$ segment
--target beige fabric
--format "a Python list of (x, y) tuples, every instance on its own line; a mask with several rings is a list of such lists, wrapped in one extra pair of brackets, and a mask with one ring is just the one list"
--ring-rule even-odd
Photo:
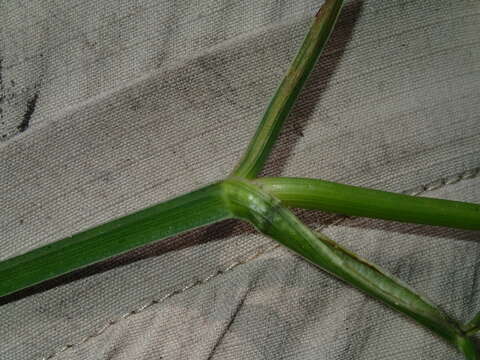
[[(315, 1), (278, 2), (206, 1), (84, 1), (16, 1), (0, 3), (1, 110), (0, 177), (0, 256), (1, 260), (193, 189), (227, 175), (246, 146), (265, 107), (300, 44), (319, 3)], [(258, 359), (461, 359), (460, 355), (425, 330), (310, 265), (239, 223), (229, 221), (155, 244), (0, 300), (0, 352), (5, 359)], [(480, 117), (480, 48), (478, 44), (480, 1), (369, 0), (348, 2), (334, 35), (292, 114), (265, 174), (274, 175), (308, 176), (395, 191), (429, 188), (421, 194), (480, 203)], [(325, 229), (333, 238), (389, 270), (434, 300), (455, 317), (465, 320), (480, 309), (478, 262), (480, 249), (478, 233), (357, 219), (339, 221), (339, 217), (301, 212), (311, 226)]]

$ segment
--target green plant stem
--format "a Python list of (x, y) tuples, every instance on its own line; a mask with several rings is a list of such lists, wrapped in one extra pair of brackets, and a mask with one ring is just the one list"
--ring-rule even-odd
[(269, 105), (257, 130), (241, 160), (233, 172), (232, 176), (254, 178), (261, 170), (278, 136), (282, 126), (316, 61), (323, 49), (333, 29), (343, 4), (343, 0), (326, 0), (316, 17), (297, 55)]
[(281, 201), (271, 194), (250, 182), (239, 178), (232, 178), (224, 183), (226, 201), (229, 205), (231, 210), (238, 218), (248, 221), (264, 234), (269, 236), (321, 268), (383, 302), (394, 309), (408, 316), (430, 329), (453, 345), (464, 354), (467, 359), (472, 360), (477, 359), (475, 346), (462, 330), (459, 324), (449, 317), (423, 297), (417, 294), (404, 283), (370, 263), (338, 245), (324, 235), (314, 233), (307, 227), (287, 209), (281, 205)]
[(0, 262), (0, 297), (146, 244), (201, 226), (233, 217), (247, 221), (264, 234), (276, 240), (314, 264), (408, 316), (436, 333), (460, 350), (468, 360), (478, 360), (476, 349), (469, 336), (477, 332), (480, 326), (480, 312), (467, 326), (459, 324), (402, 282), (374, 265), (343, 248), (324, 235), (313, 232), (289, 211), (286, 206), (307, 208), (367, 217), (478, 230), (480, 225), (480, 205), (443, 200), (420, 198), (339, 184), (321, 180), (293, 178), (266, 178), (251, 180), (260, 172), (299, 93), (329, 37), (343, 4), (343, 0), (326, 0), (319, 12), (298, 54), (271, 102), (242, 160), (228, 179), (72, 236), (13, 258)]
[(254, 180), (257, 184), (282, 201), (285, 206), (319, 210), (353, 216), (359, 216), (406, 222), (475, 230), (480, 230), (480, 205), (476, 204), (445, 200), (405, 195), (341, 184), (317, 179), (297, 178), (261, 178)]
[(77, 234), (4, 261), (0, 262), (0, 297), (102, 260), (160, 239), (166, 238), (194, 228), (232, 217), (231, 213), (225, 206), (220, 184), (216, 183), (165, 202)]

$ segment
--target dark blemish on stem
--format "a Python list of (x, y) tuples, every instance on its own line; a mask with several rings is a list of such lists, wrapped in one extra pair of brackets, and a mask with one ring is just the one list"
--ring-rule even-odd
[(22, 122), (17, 126), (17, 129), (21, 132), (25, 131), (29, 126), (31, 118), (35, 110), (37, 99), (38, 101), (38, 92), (33, 95), (33, 96), (27, 103), (27, 110), (24, 115), (23, 118)]
[(326, 4), (328, 0), (326, 0), (324, 3), (317, 12), (315, 16), (317, 18), (319, 18), (323, 16), (327, 9), (325, 8), (327, 8), (327, 4)]
[(322, 15), (324, 11), (323, 6), (317, 11), (317, 12), (315, 16), (316, 18), (320, 18)]

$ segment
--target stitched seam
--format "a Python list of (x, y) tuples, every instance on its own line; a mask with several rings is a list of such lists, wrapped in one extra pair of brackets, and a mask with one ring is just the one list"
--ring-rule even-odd
[[(117, 55), (123, 51), (131, 49), (133, 46), (153, 40), (158, 39), (158, 35), (163, 35), (168, 31), (163, 31), (156, 33), (152, 36), (146, 38), (139, 42), (136, 42), (130, 45), (108, 53), (104, 56), (97, 58), (89, 64), (94, 64), (101, 60), (103, 60), (108, 56), (113, 56)], [(19, 65), (23, 65), (40, 56), (39, 54), (33, 54), (27, 56), (19, 61), (17, 58), (17, 62), (4, 67), (6, 71)], [(103, 27), (104, 26), (100, 26), (87, 33), (83, 32), (74, 36), (70, 39), (55, 46), (62, 46), (72, 40), (90, 35)], [(52, 81), (80, 68), (81, 67), (76, 66), (69, 70), (48, 80)], [(177, 25), (172, 26), (179, 26), (196, 22), (203, 19), (203, 17), (197, 17), (185, 22), (181, 22)], [(470, 14), (462, 15), (455, 18), (449, 19), (450, 22), (458, 19), (462, 19), (466, 17), (473, 17), (479, 15), (479, 13), (474, 13)], [(427, 28), (433, 25), (444, 23), (449, 21), (437, 21), (418, 27), (420, 29)], [(213, 11), (204, 16), (207, 17), (214, 15), (218, 12), (227, 8), (232, 5), (228, 5), (224, 7)], [(299, 11), (284, 19), (287, 21), (297, 15), (301, 15), (304, 13)], [(379, 38), (371, 42), (381, 41), (387, 38), (387, 40), (390, 36)], [(131, 13), (130, 13), (120, 19), (119, 21), (132, 15)], [(143, 10), (146, 11), (155, 6), (144, 8)], [(51, 50), (52, 47), (46, 49), (46, 51)]]
[(183, 287), (178, 289), (176, 289), (157, 299), (153, 299), (137, 308), (130, 311), (116, 318), (109, 320), (99, 329), (93, 333), (86, 336), (76, 343), (66, 344), (54, 352), (47, 356), (45, 356), (40, 360), (48, 360), (52, 359), (61, 353), (69, 349), (80, 345), (95, 337), (99, 336), (110, 327), (123, 320), (131, 316), (142, 312), (154, 305), (161, 303), (172, 297), (172, 296), (180, 294), (190, 289), (206, 283), (218, 276), (226, 273), (241, 265), (251, 262), (262, 255), (270, 252), (279, 247), (280, 247), (280, 244), (276, 244), (264, 250), (258, 250), (262, 247), (256, 249), (253, 254), (242, 260), (238, 260), (235, 262), (224, 268), (220, 268), (203, 279), (194, 281)]
[[(264, 250), (257, 248), (253, 254), (242, 260), (238, 260), (225, 268), (221, 268), (201, 280), (194, 281), (183, 287), (172, 291), (157, 299), (153, 299), (146, 303), (116, 318), (108, 320), (101, 328), (86, 336), (76, 343), (66, 344), (50, 354), (41, 358), (41, 360), (50, 360), (54, 358), (69, 349), (82, 345), (91, 339), (99, 336), (112, 326), (133, 315), (141, 313), (154, 305), (159, 304), (174, 296), (182, 293), (190, 289), (204, 284), (210, 281), (217, 276), (222, 275), (232, 270), (241, 265), (247, 264), (261, 256), (271, 252), (282, 245), (276, 244)], [(463, 180), (472, 179), (480, 175), (480, 167), (476, 167), (462, 172), (433, 181), (425, 185), (421, 185), (411, 189), (401, 192), (404, 194), (416, 196), (427, 192), (436, 190), (445, 186), (457, 183)], [(323, 230), (328, 227), (337, 225), (351, 217), (343, 216), (332, 223), (321, 227), (317, 231)]]
[[(438, 85), (438, 84), (446, 81), (453, 80), (465, 75), (469, 75), (478, 73), (478, 71), (471, 71), (469, 72), (461, 73), (451, 77), (445, 78), (439, 81), (434, 81), (418, 87), (411, 87), (408, 91), (423, 89), (428, 85)], [(129, 132), (134, 131), (138, 131), (152, 125), (156, 120), (152, 120), (137, 127), (134, 127), (128, 130)], [(11, 186), (12, 189), (26, 183), (36, 176), (31, 176), (25, 178)], [(78, 155), (83, 154), (93, 149), (84, 146), (81, 150), (80, 148), (71, 159), (76, 159)], [(165, 146), (158, 149), (158, 151), (163, 150), (168, 150), (177, 146), (178, 146), (179, 141)], [(389, 95), (382, 98), (384, 99), (389, 99), (404, 93), (406, 91), (402, 91), (398, 92), (392, 93)], [(216, 127), (214, 126), (207, 130), (201, 131), (203, 132), (194, 136), (195, 137), (205, 135), (216, 129)], [(149, 87), (147, 95), (159, 90), (163, 90), (167, 87), (156, 88), (150, 91), (150, 85)], [(339, 82), (348, 82), (353, 78), (348, 78), (347, 79), (343, 79)], [(82, 104), (88, 104), (84, 106), (81, 104), (78, 106), (83, 107), (88, 106), (89, 101), (87, 100)], [(143, 157), (139, 159), (142, 160), (152, 158), (151, 157)], [(103, 141), (98, 143), (103, 146), (107, 141)], [(61, 167), (53, 167), (52, 170), (59, 170)], [(425, 109), (436, 108), (437, 103), (433, 106)], [(460, 99), (470, 96), (468, 95), (460, 97)], [(130, 85), (126, 85), (125, 88), (131, 87)], [(2, 158), (2, 160), (6, 160), (8, 158)], [(236, 151), (227, 154), (230, 155)], [(230, 126), (230, 123), (225, 124)], [(190, 138), (185, 139), (190, 141)], [(328, 57), (328, 54), (324, 55)], [(234, 121), (230, 122), (234, 124)], [(119, 133), (121, 136), (123, 133)]]
[(420, 195), (426, 192), (433, 191), (448, 185), (454, 184), (459, 182), (463, 180), (472, 179), (480, 175), (480, 167), (470, 169), (466, 170), (460, 173), (445, 177), (431, 182), (425, 185), (421, 185), (411, 189), (402, 192), (403, 194), (417, 196), (415, 195)]
[[(159, 35), (165, 35), (168, 31), (162, 31), (155, 33), (151, 36), (146, 37), (141, 40), (122, 47), (118, 49), (115, 49), (95, 58), (87, 64), (91, 66), (109, 57), (117, 56), (126, 51), (131, 50), (135, 45), (144, 44), (150, 41), (159, 39)], [(39, 52), (28, 56), (18, 62), (2, 67), (6, 70), (20, 66), (28, 63), (36, 58), (40, 57)], [(73, 63), (69, 63), (67, 66), (74, 64), (66, 71), (47, 79), (49, 83), (70, 73), (80, 70), (82, 66), (77, 66)], [(303, 11), (296, 11), (284, 19), (285, 23), (292, 20), (302, 19)], [(224, 42), (232, 41), (241, 36), (249, 33), (251, 31), (246, 31), (224, 40), (210, 47), (214, 48), (220, 45)], [(68, 41), (55, 46), (63, 46), (72, 40), (94, 34), (97, 29), (91, 31), (93, 32), (84, 33), (80, 33)], [(182, 22), (170, 26), (173, 27), (181, 26), (187, 24), (192, 24), (203, 19), (203, 17), (195, 17), (192, 21)], [(207, 17), (214, 15), (219, 12), (226, 9), (232, 5), (230, 3), (224, 7), (215, 10), (205, 15)], [(258, 29), (267, 29), (271, 26), (276, 26), (274, 24), (263, 26)], [(467, 16), (474, 16), (478, 13), (474, 13)], [(52, 49), (52, 47), (43, 51), (45, 52)], [(180, 59), (185, 58), (185, 56), (180, 56)]]
[[(87, 32), (81, 32), (70, 37), (65, 41), (61, 42), (54, 46), (48, 47), (43, 52), (48, 52), (53, 48), (63, 46), (74, 40), (94, 34), (107, 26), (106, 24), (117, 24), (126, 19), (139, 12), (138, 10), (134, 10), (112, 21), (112, 16), (104, 17), (105, 23), (94, 28)], [(231, 4), (228, 5), (204, 14), (200, 14), (188, 20), (180, 22), (173, 26), (180, 26), (195, 23), (203, 19), (216, 14), (217, 13), (228, 8)], [(24, 65), (32, 60), (39, 57), (39, 54), (31, 54), (33, 55), (28, 55), (19, 60), (15, 63), (11, 64), (4, 69), (7, 70), (14, 68), (20, 65)], [(143, 12), (147, 12), (157, 6), (158, 4), (154, 3), (154, 5), (145, 7), (139, 11)], [(156, 33), (156, 35), (162, 35), (167, 33), (169, 29)], [(63, 17), (58, 19), (62, 22), (66, 21)], [(119, 52), (114, 52), (110, 55), (117, 55)], [(25, 34), (26, 30), (20, 29), (21, 32)], [(34, 23), (33, 26), (39, 25), (38, 23)], [(120, 49), (122, 50), (128, 49), (128, 47)], [(62, 76), (69, 72), (65, 72)], [(152, 38), (148, 38), (147, 41)], [(138, 44), (136, 43), (131, 45)]]

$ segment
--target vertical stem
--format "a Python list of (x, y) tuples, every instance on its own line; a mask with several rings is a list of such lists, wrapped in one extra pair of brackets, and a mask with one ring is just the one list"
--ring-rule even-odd
[(269, 105), (260, 124), (243, 157), (233, 172), (232, 176), (248, 178), (254, 178), (261, 170), (280, 132), (282, 126), (286, 118), (325, 45), (333, 29), (343, 4), (343, 0), (326, 0), (317, 14), (313, 23), (297, 55)]

